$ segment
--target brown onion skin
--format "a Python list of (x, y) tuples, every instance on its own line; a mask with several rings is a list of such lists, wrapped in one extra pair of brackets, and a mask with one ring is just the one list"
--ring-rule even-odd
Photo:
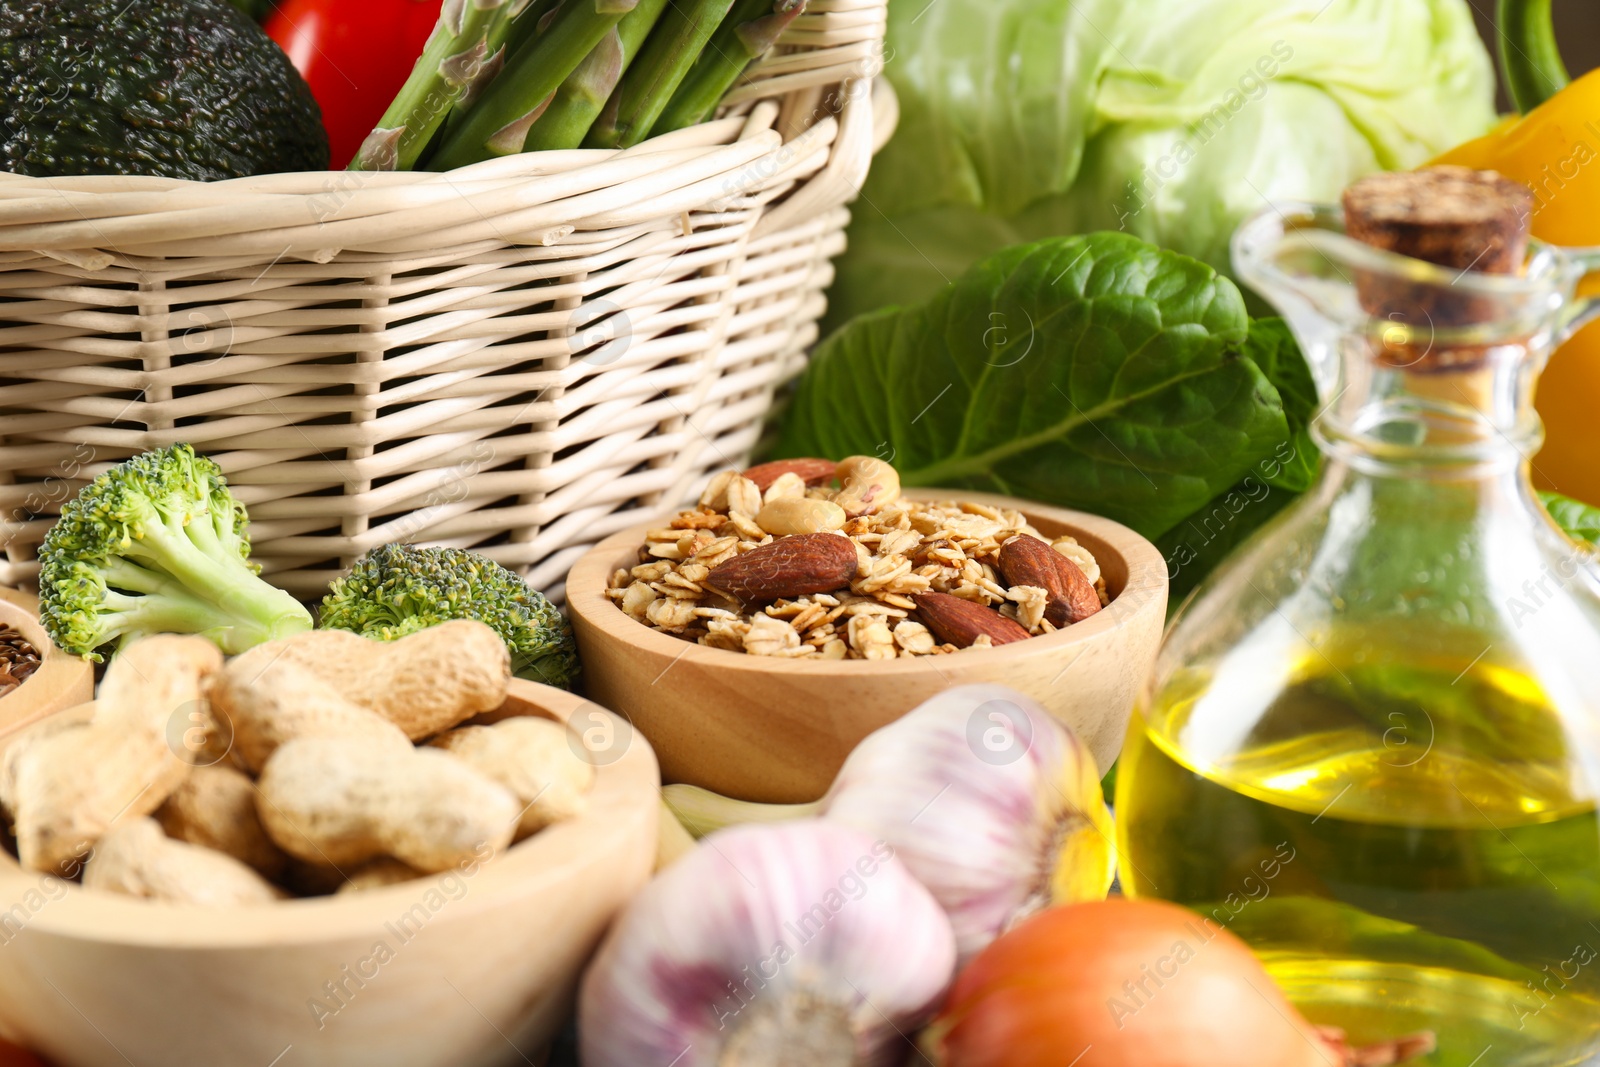
[(1343, 1055), (1293, 1008), (1242, 940), (1185, 909), (1165, 903), (1116, 899), (1051, 908), (1023, 923), (987, 947), (958, 977), (940, 1016), (924, 1035), (924, 1048), (941, 1067), (1274, 1067), (1334, 1067), (1344, 1062)]

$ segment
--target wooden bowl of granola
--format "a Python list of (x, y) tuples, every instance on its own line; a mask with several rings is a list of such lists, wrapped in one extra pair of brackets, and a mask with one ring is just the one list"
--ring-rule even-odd
[[(59, 710), (88, 701), (93, 697), (94, 677), (92, 664), (63, 652), (54, 645), (38, 618), (39, 603), (33, 595), (0, 586), (0, 660), (0, 736), (25, 727)], [(13, 635), (18, 635), (38, 655), (38, 665), (17, 685), (12, 684)]]
[[(691, 641), (633, 618), (608, 591), (616, 574), (640, 566), (640, 550), (650, 532), (666, 525), (640, 526), (612, 535), (581, 558), (568, 575), (567, 599), (585, 667), (588, 695), (626, 718), (649, 740), (660, 759), (664, 781), (694, 784), (723, 794), (761, 802), (804, 802), (820, 797), (858, 741), (947, 687), (975, 683), (1005, 684), (1039, 701), (1087, 742), (1102, 769), (1110, 766), (1120, 749), (1132, 706), (1155, 658), (1164, 624), (1167, 595), (1166, 563), (1150, 542), (1113, 520), (1001, 496), (952, 490), (907, 490), (905, 500), (924, 503), (957, 501), (1002, 516), (1019, 513), (1033, 531), (1048, 541), (1071, 537), (1091, 556), (1107, 603), (1098, 613), (1049, 633), (988, 647), (877, 659), (828, 659), (821, 653), (753, 654)], [(702, 624), (711, 640), (731, 645), (741, 619), (729, 607), (719, 616), (708, 597)], [(759, 634), (755, 641), (777, 645), (819, 644), (803, 616), (804, 635)], [(900, 623), (922, 617), (914, 607), (886, 616), (890, 639), (901, 644)], [(918, 627), (906, 627), (906, 641), (921, 643)], [(868, 599), (846, 591), (844, 607)], [(853, 637), (874, 627), (857, 622)]]

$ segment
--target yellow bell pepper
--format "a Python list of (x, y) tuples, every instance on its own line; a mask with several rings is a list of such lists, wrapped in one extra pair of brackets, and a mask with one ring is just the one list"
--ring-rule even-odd
[[(1484, 136), (1453, 149), (1434, 162), (1494, 170), (1529, 185), (1536, 197), (1531, 232), (1543, 241), (1565, 246), (1600, 246), (1600, 70), (1570, 83), (1555, 47), (1549, 0), (1500, 0), (1501, 62), (1514, 101), (1524, 113)], [(1532, 463), (1536, 485), (1600, 506), (1600, 322), (1586, 327), (1557, 351), (1540, 381), (1536, 403), (1546, 428), (1546, 444)]]

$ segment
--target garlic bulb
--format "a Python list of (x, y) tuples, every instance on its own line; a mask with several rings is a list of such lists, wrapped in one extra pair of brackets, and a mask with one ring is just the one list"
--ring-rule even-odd
[(1116, 872), (1112, 825), (1092, 755), (1080, 741), (1036, 702), (1003, 686), (973, 685), (947, 690), (863, 740), (845, 762), (827, 795), (814, 805), (784, 806), (746, 804), (690, 787), (672, 786), (665, 791), (667, 804), (695, 833), (734, 822), (767, 821), (810, 814), (856, 828), (889, 843), (910, 871), (931, 891), (950, 916), (962, 961), (969, 959), (1018, 921), (1047, 905), (1104, 898)]
[(807, 820), (766, 827), (741, 827), (718, 832), (647, 885), (614, 925), (584, 979), (579, 1002), (580, 1057), (585, 1067), (855, 1067), (894, 1063), (904, 1050), (900, 1034), (913, 1031), (935, 1011), (954, 971), (955, 951), (950, 925), (939, 906), (881, 841), (841, 825)]

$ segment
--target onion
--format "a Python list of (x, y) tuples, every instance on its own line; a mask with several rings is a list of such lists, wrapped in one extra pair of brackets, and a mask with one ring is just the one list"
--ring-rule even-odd
[(941, 1067), (1275, 1067), (1383, 1067), (1433, 1050), (1433, 1034), (1422, 1034), (1359, 1050), (1348, 1049), (1339, 1031), (1313, 1026), (1290, 1004), (1242, 940), (1180, 906), (1118, 899), (1054, 908), (1033, 917), (993, 943), (958, 977), (940, 1017), (923, 1036), (924, 1051)]

